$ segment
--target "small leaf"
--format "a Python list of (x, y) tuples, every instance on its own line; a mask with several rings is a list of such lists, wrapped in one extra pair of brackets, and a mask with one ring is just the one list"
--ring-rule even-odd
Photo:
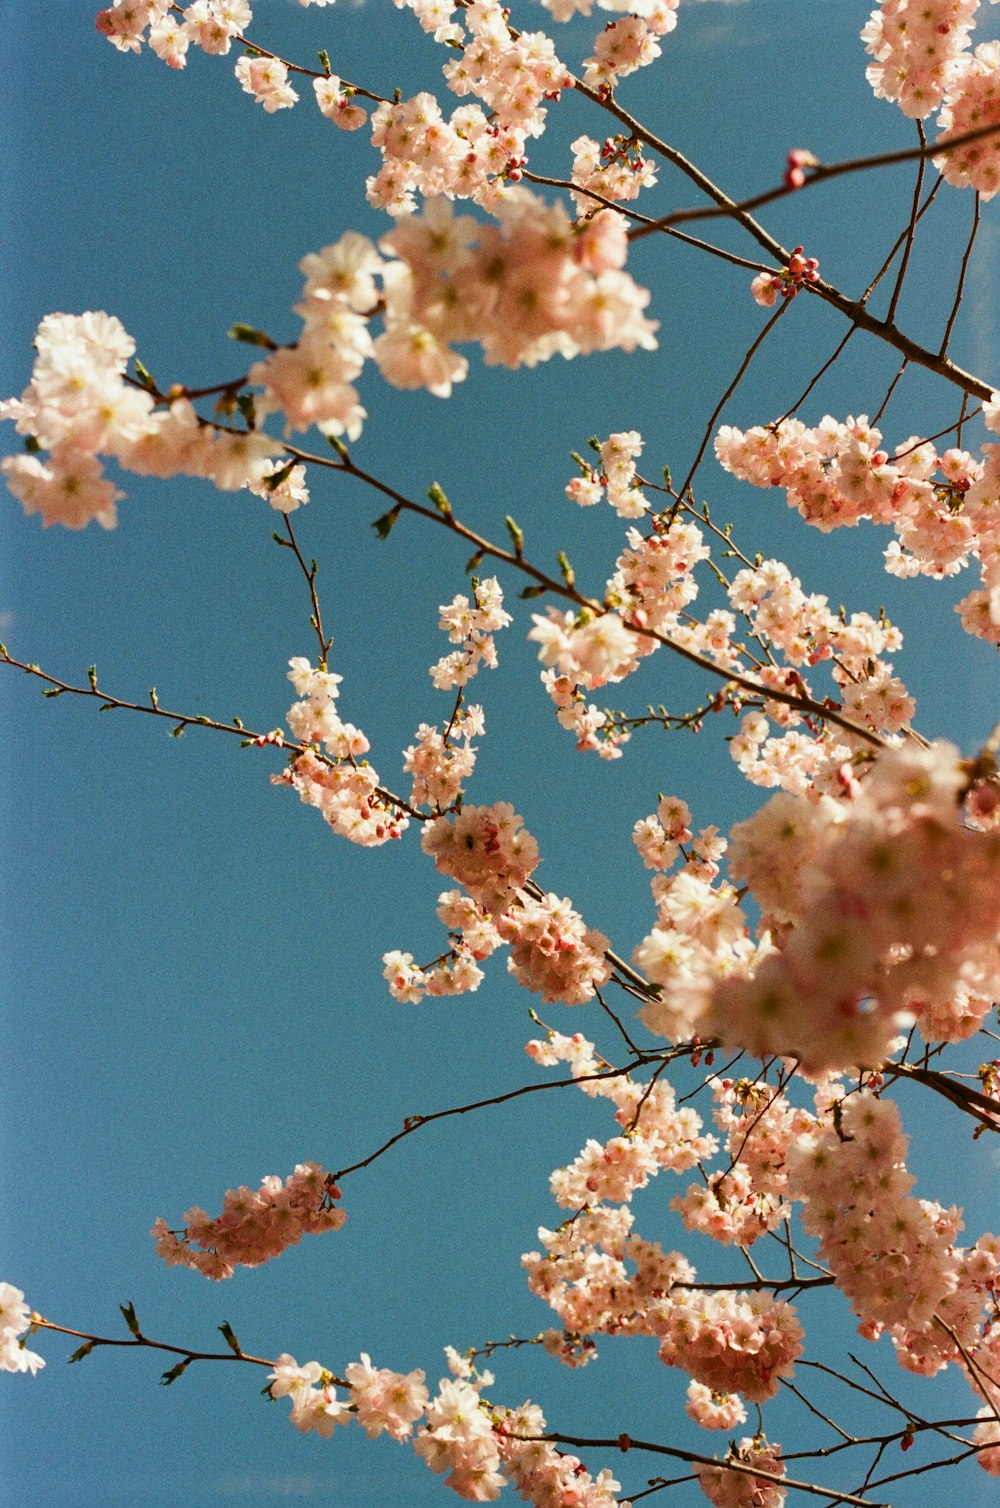
[(672, 486), (671, 473), (669, 466), (664, 466), (662, 470), (664, 483), (667, 489), (670, 490)]
[(229, 338), (241, 342), (271, 350), (277, 349), (277, 345), (269, 336), (249, 325), (237, 322), (233, 324), (228, 332)]
[(524, 537), (523, 532), (516, 522), (510, 515), (506, 515), (504, 521), (513, 543), (515, 553), (519, 558), (523, 553)]
[(466, 574), (471, 574), (479, 568), (484, 558), (484, 552), (480, 550), (471, 556), (465, 567)]
[(539, 584), (527, 586), (521, 590), (519, 595), (522, 600), (530, 600), (541, 596), (545, 594), (547, 588)]
[(97, 687), (97, 678), (96, 665), (91, 665), (88, 669), (87, 673), (89, 682), (92, 689), (96, 691)]
[(349, 461), (349, 453), (347, 447), (341, 439), (335, 435), (327, 435), (328, 442), (331, 447), (343, 461)]
[(134, 360), (134, 366), (136, 378), (143, 386), (150, 390), (156, 391), (156, 385), (148, 370), (137, 356)]
[(239, 1357), (242, 1353), (238, 1340), (231, 1326), (228, 1322), (223, 1322), (218, 1328), (232, 1351)]
[(278, 546), (291, 549), (293, 547), (289, 540), (286, 539), (275, 531), (276, 532), (272, 532), (272, 539)]
[(331, 73), (331, 67), (329, 55), (326, 50), (320, 50), (317, 55), (323, 69), (327, 76), (329, 77)]
[(372, 522), (372, 527), (380, 539), (387, 538), (398, 519), (401, 510), (398, 506), (391, 509)]
[(427, 496), (441, 514), (446, 517), (452, 517), (452, 511), (450, 503), (443, 490), (438, 483), (434, 481), (428, 489)]
[(185, 722), (178, 722), (170, 731), (171, 737), (178, 738), (184, 735), (185, 728)]
[(42, 692), (43, 696), (50, 698), (54, 698), (62, 694), (65, 688), (59, 687), (50, 687), (48, 688), (44, 688)]
[(184, 1359), (172, 1368), (162, 1374), (160, 1381), (162, 1386), (169, 1386), (181, 1376), (189, 1364), (189, 1359)]
[(94, 1342), (89, 1341), (82, 1345), (73, 1353), (68, 1357), (68, 1363), (73, 1364), (83, 1359), (91, 1353), (94, 1348)]
[(295, 458), (292, 458), (277, 470), (264, 478), (264, 483), (267, 491), (273, 492), (287, 480), (296, 464)]
[(119, 1305), (120, 1310), (130, 1331), (134, 1336), (139, 1337), (140, 1333), (139, 1325), (135, 1309), (133, 1303), (130, 1302), (124, 1305)]
[(561, 573), (565, 582), (568, 587), (573, 587), (575, 580), (575, 574), (564, 551), (559, 551), (557, 557)]

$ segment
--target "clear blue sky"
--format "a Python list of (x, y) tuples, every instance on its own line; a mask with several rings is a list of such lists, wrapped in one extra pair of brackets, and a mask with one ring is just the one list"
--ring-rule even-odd
[[(410, 1115), (530, 1082), (528, 1000), (496, 960), (479, 994), (412, 1008), (393, 1004), (380, 977), (384, 950), (439, 951), (438, 877), (411, 840), (369, 853), (347, 846), (269, 777), (280, 759), (195, 730), (174, 741), (158, 722), (57, 699), (8, 670), (0, 680), (8, 745), (4, 784), (5, 1183), (0, 1272), (55, 1322), (116, 1334), (117, 1303), (132, 1300), (149, 1335), (207, 1349), (227, 1319), (250, 1351), (344, 1366), (366, 1349), (378, 1365), (443, 1375), (442, 1349), (544, 1329), (551, 1313), (527, 1292), (517, 1259), (557, 1217), (546, 1179), (608, 1125), (582, 1095), (558, 1090), (420, 1131), (345, 1188), (347, 1227), (218, 1286), (156, 1260), (148, 1226), (310, 1157), (337, 1168), (370, 1152)], [(94, 31), (88, 2), (0, 0), (7, 55), (0, 108), (5, 164), (0, 392), (19, 393), (29, 378), (33, 330), (45, 312), (105, 309), (119, 315), (159, 383), (208, 383), (234, 374), (243, 358), (225, 333), (239, 319), (294, 339), (299, 258), (353, 227), (377, 237), (389, 224), (364, 203), (363, 178), (378, 166), (365, 132), (340, 134), (304, 99), (271, 118), (237, 88), (230, 60), (193, 55), (185, 72), (116, 52)], [(314, 652), (302, 580), (269, 538), (277, 519), (261, 500), (191, 481), (127, 478), (116, 532), (43, 530), (6, 500), (2, 636), (12, 652), (78, 684), (94, 662), (108, 691), (140, 701), (153, 684), (164, 706), (268, 728), (289, 704), (288, 657)], [(622, 531), (609, 509), (578, 514), (561, 491), (589, 434), (641, 429), (649, 470), (686, 471), (710, 412), (762, 321), (744, 273), (650, 238), (630, 261), (662, 326), (657, 353), (560, 361), (515, 374), (477, 366), (448, 403), (365, 379), (360, 464), (417, 498), (437, 479), (467, 522), (498, 539), (508, 511), (524, 526), (531, 556), (551, 563), (562, 546), (591, 590), (609, 574)], [(102, 1352), (67, 1370), (68, 1342), (43, 1335), (44, 1374), (5, 1380), (1, 1501), (15, 1508), (309, 1503), (417, 1508), (448, 1499), (410, 1449), (347, 1430), (330, 1442), (299, 1436), (250, 1368), (195, 1367), (170, 1390), (157, 1388), (161, 1359)], [(659, 65), (625, 82), (622, 100), (739, 197), (775, 182), (790, 147), (807, 146), (825, 160), (913, 143), (906, 121), (870, 95), (857, 33), (869, 7), (841, 0), (718, 2), (685, 5)], [(488, 726), (469, 800), (511, 800), (542, 847), (544, 885), (568, 896), (626, 957), (651, 925), (647, 880), (628, 835), (664, 790), (686, 798), (698, 824), (729, 825), (761, 800), (734, 770), (718, 727), (691, 738), (645, 735), (614, 765), (575, 754), (539, 685), (525, 604), (482, 684)], [(380, 545), (369, 526), (381, 503), (337, 478), (316, 478), (312, 504), (295, 519), (305, 553), (315, 556), (344, 715), (367, 731), (376, 769), (401, 789), (400, 750), (450, 707), (426, 674), (444, 648), (436, 607), (464, 589), (465, 548), (408, 518)], [(967, 584), (896, 583), (881, 572), (883, 539), (867, 528), (821, 539), (771, 495), (739, 487), (708, 463), (699, 484), (748, 549), (786, 557), (807, 586), (856, 611), (885, 605), (907, 636), (896, 667), (918, 698), (918, 726), (974, 749), (996, 717), (996, 658), (963, 636), (950, 607)], [(682, 1418), (685, 1377), (656, 1363), (653, 1346), (603, 1344), (600, 1362), (576, 1375), (531, 1352), (498, 1361), (497, 1399), (540, 1401), (553, 1428), (706, 1443)], [(336, 72), (385, 94), (442, 88), (439, 50), (384, 0), (320, 10), (263, 0), (251, 36), (305, 64), (325, 45)], [(773, 207), (765, 221), (787, 245), (802, 241), (837, 285), (859, 293), (905, 220), (913, 177), (903, 170), (838, 183)], [(800, 299), (725, 414), (730, 423), (766, 422), (785, 409), (844, 332), (838, 315)], [(971, 1239), (992, 1222), (987, 1150), (923, 1107), (912, 1154), (923, 1196), (966, 1204)], [(900, 322), (929, 341), (942, 326), (934, 263), (958, 264), (972, 206), (949, 191), (929, 231)], [(801, 416), (874, 412), (896, 367), (893, 355), (859, 339)], [(958, 362), (995, 375), (997, 229), (987, 228), (952, 351)], [(953, 421), (956, 401), (914, 375), (888, 411), (891, 442)], [(693, 704), (703, 681), (663, 654), (621, 691), (624, 706)], [(563, 175), (567, 141), (606, 130), (583, 99), (565, 98), (536, 164)], [(637, 1207), (644, 1235), (684, 1245), (665, 1174)], [(828, 1306), (807, 1354), (828, 1356), (853, 1329), (845, 1307)], [(576, 68), (605, 17), (556, 30), (559, 53)], [(548, 1008), (551, 1025), (605, 1039), (596, 1009)], [(650, 209), (693, 202), (682, 182), (664, 173)], [(959, 1488), (969, 1508), (989, 1502), (989, 1480), (969, 1466)], [(901, 1505), (940, 1505), (942, 1482), (917, 1478)], [(595, 1456), (636, 1492), (654, 1468)], [(769, 1432), (791, 1446), (796, 1424), (778, 1408)], [(548, 18), (524, 4), (512, 19), (533, 28)], [(970, 1406), (962, 1383), (939, 1397)]]

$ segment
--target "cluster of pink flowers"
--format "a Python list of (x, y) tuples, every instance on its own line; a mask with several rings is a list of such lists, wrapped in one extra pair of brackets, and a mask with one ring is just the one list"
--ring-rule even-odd
[(714, 1082), (716, 1124), (724, 1131), (731, 1164), (720, 1173), (708, 1175), (707, 1182), (693, 1184), (682, 1197), (673, 1198), (670, 1207), (680, 1213), (687, 1229), (700, 1231), (723, 1244), (747, 1247), (788, 1218), (791, 1212), (787, 1197), (788, 1181), (786, 1158), (790, 1141), (813, 1130), (815, 1118), (769, 1086), (744, 1079), (736, 1081), (727, 1079)]
[(336, 1205), (342, 1191), (317, 1162), (300, 1164), (284, 1183), (278, 1176), (265, 1177), (257, 1191), (245, 1186), (225, 1192), (222, 1213), (214, 1219), (196, 1206), (184, 1214), (184, 1229), (174, 1232), (158, 1217), (150, 1233), (156, 1240), (157, 1253), (169, 1265), (187, 1266), (214, 1280), (231, 1277), (236, 1266), (254, 1267), (278, 1256), (304, 1236), (342, 1228), (347, 1213)]
[(593, 55), (585, 60), (584, 83), (602, 95), (610, 93), (621, 79), (654, 62), (663, 52), (656, 39), (673, 30), (677, 23), (676, 10), (680, 0), (660, 0), (659, 4), (645, 6), (643, 15), (634, 13), (609, 23), (596, 38)]
[(672, 1041), (686, 1041), (698, 1032), (718, 979), (734, 971), (741, 976), (748, 970), (756, 952), (733, 886), (719, 875), (718, 862), (727, 846), (714, 829), (706, 829), (692, 843), (681, 868), (673, 875), (667, 873), (684, 851), (680, 845), (691, 838), (687, 805), (673, 797), (662, 797), (656, 813), (637, 823), (632, 836), (646, 865), (657, 870), (650, 882), (657, 913), (656, 925), (633, 952), (633, 964), (658, 991), (658, 996), (644, 1003), (637, 1015), (649, 1030)]
[(575, 1456), (561, 1453), (542, 1437), (547, 1424), (540, 1408), (527, 1402), (516, 1410), (490, 1405), (481, 1396), (481, 1389), (495, 1381), (491, 1372), (477, 1373), (469, 1361), (447, 1347), (450, 1376), (441, 1380), (432, 1399), (420, 1368), (404, 1374), (373, 1366), (367, 1353), (345, 1368), (345, 1397), (339, 1397), (335, 1375), (316, 1361), (300, 1365), (288, 1354), (279, 1355), (268, 1378), (272, 1398), (291, 1398), (291, 1421), (299, 1430), (329, 1437), (337, 1425), (356, 1421), (372, 1439), (384, 1434), (398, 1441), (412, 1440), (414, 1451), (435, 1473), (446, 1474), (446, 1485), (465, 1501), (495, 1501), (509, 1480), (518, 1490), (522, 1499), (542, 1508), (573, 1504), (573, 1508), (615, 1508), (620, 1485), (606, 1468), (593, 1477)]
[(236, 78), (245, 92), (252, 95), (268, 113), (293, 106), (300, 97), (289, 83), (287, 67), (281, 60), (263, 55), (248, 55), (240, 58), (235, 67)]
[[(827, 415), (813, 430), (794, 419), (745, 431), (723, 425), (715, 440), (716, 455), (725, 469), (757, 486), (786, 488), (788, 503), (809, 523), (824, 531), (857, 524), (862, 518), (893, 526), (897, 536), (886, 552), (886, 569), (899, 576), (922, 574), (938, 577), (954, 575), (973, 558), (982, 564), (983, 588), (967, 596), (957, 607), (967, 631), (1000, 643), (1000, 511), (995, 504), (1000, 490), (1000, 466), (994, 445), (985, 446), (982, 463), (956, 447), (938, 454), (931, 443), (913, 438), (898, 446), (893, 460), (881, 446), (882, 434), (863, 416), (840, 423)], [(985, 421), (995, 429), (1000, 421), (996, 405), (985, 405)]]
[[(192, 44), (209, 54), (227, 56), (234, 40), (240, 40), (252, 20), (252, 11), (248, 0), (194, 0), (183, 9), (169, 0), (114, 0), (113, 5), (97, 14), (95, 21), (96, 29), (121, 51), (140, 52), (144, 43), (163, 61), (173, 68), (184, 68), (188, 50)], [(334, 0), (298, 0), (301, 5), (329, 5)], [(288, 105), (298, 98), (292, 90)], [(284, 64), (277, 67), (285, 74)], [(236, 77), (241, 77), (239, 64)]]
[(31, 1325), (31, 1313), (24, 1299), (24, 1293), (7, 1282), (0, 1282), (0, 1371), (21, 1373), (30, 1371), (34, 1375), (46, 1364), (42, 1357), (25, 1348), (19, 1338)]
[(492, 206), (503, 194), (506, 181), (518, 182), (525, 164), (527, 139), (541, 135), (545, 127), (544, 101), (558, 99), (561, 90), (573, 87), (573, 78), (557, 57), (552, 41), (542, 33), (515, 32), (508, 24), (508, 13), (492, 0), (475, 0), (461, 9), (462, 24), (450, 19), (455, 7), (443, 0), (410, 0), (422, 26), (453, 51), (442, 71), (453, 94), (478, 98), (486, 108), (476, 104), (462, 105), (446, 120), (434, 95), (424, 92), (406, 101), (379, 104), (373, 116), (373, 144), (383, 153), (384, 165), (368, 182), (369, 201), (393, 213), (412, 208), (416, 191), (426, 195), (450, 194)]
[(405, 218), (381, 244), (401, 259), (401, 265), (386, 272), (386, 334), (395, 327), (403, 341), (419, 348), (390, 362), (382, 345), (375, 352), (384, 377), (400, 386), (432, 386), (428, 380), (408, 380), (407, 373), (424, 348), (451, 356), (450, 344), (473, 340), (481, 344), (487, 364), (533, 365), (558, 353), (566, 357), (597, 350), (655, 348), (655, 325), (642, 315), (650, 297), (623, 269), (627, 247), (613, 211), (599, 224), (587, 223), (578, 231), (561, 205), (548, 205), (524, 188), (508, 188), (493, 209), (498, 225), (480, 224), (468, 216), (454, 217), (447, 200), (428, 205), (423, 218)]
[(561, 1452), (540, 1437), (546, 1427), (545, 1417), (537, 1405), (526, 1403), (516, 1410), (496, 1410), (494, 1416), (503, 1473), (518, 1490), (522, 1500), (534, 1504), (538, 1508), (580, 1508), (630, 1508), (616, 1496), (621, 1485), (607, 1468), (601, 1469), (596, 1477), (591, 1475), (576, 1456)]
[[(356, 726), (342, 722), (335, 705), (341, 677), (324, 669), (315, 669), (304, 656), (291, 659), (289, 677), (302, 700), (293, 704), (287, 715), (288, 724), (299, 742), (307, 746), (271, 783), (290, 785), (305, 803), (316, 807), (335, 832), (362, 846), (376, 846), (399, 837), (408, 824), (408, 818), (380, 787), (377, 774), (362, 756), (370, 750), (367, 738)], [(328, 752), (325, 758), (318, 753), (319, 744)]]
[[(937, 119), (944, 137), (953, 137), (990, 125), (1000, 127), (1000, 45), (989, 41), (957, 59), (950, 73), (945, 105)], [(934, 159), (945, 180), (959, 187), (970, 186), (978, 192), (983, 200), (990, 200), (1000, 189), (1000, 137), (994, 132)]]
[(593, 210), (595, 193), (602, 199), (623, 202), (636, 198), (642, 189), (657, 183), (656, 165), (652, 159), (643, 157), (639, 145), (632, 137), (620, 136), (606, 139), (603, 144), (586, 135), (582, 135), (570, 145), (574, 155), (570, 178), (575, 187), (573, 198), (579, 213), (584, 214)]
[(473, 602), (463, 594), (456, 595), (451, 603), (440, 607), (439, 627), (447, 633), (449, 642), (462, 646), (432, 666), (430, 673), (436, 687), (443, 689), (465, 686), (483, 664), (492, 669), (496, 667), (497, 659), (493, 635), (511, 623), (513, 618), (503, 607), (503, 592), (496, 577), (473, 582)]
[(525, 894), (497, 920), (497, 931), (511, 949), (508, 966), (517, 983), (540, 994), (543, 1003), (561, 1002), (570, 1006), (585, 1003), (610, 976), (611, 966), (604, 954), (611, 944), (606, 936), (595, 929), (589, 928), (567, 899), (549, 893), (536, 898)]
[(581, 475), (572, 479), (565, 489), (567, 497), (580, 506), (591, 506), (599, 502), (606, 489), (606, 498), (620, 518), (635, 519), (642, 517), (648, 509), (648, 504), (636, 479), (636, 458), (642, 453), (643, 441), (637, 430), (613, 434), (597, 448), (601, 463), (599, 472), (587, 467), (581, 467)]
[(772, 1053), (796, 1057), (811, 1070), (880, 1065), (899, 1031), (916, 1020), (927, 1040), (959, 1040), (977, 1029), (1000, 990), (1000, 833), (967, 826), (960, 803), (967, 777), (954, 747), (939, 741), (925, 749), (908, 745), (884, 751), (857, 790), (841, 801), (778, 797), (734, 830), (729, 870), (758, 894), (767, 921), (777, 880), (779, 913), (791, 926), (780, 950), (766, 952), (751, 979), (731, 975), (718, 983), (699, 1029), (764, 1058)]
[(453, 994), (477, 988), (483, 976), (476, 963), (505, 941), (512, 948), (507, 967), (521, 985), (540, 993), (545, 1003), (583, 1004), (611, 974), (605, 954), (609, 939), (586, 925), (567, 899), (524, 889), (538, 860), (537, 846), (510, 805), (500, 802), (491, 807), (465, 807), (452, 819), (443, 815), (426, 826), (421, 843), (439, 870), (462, 883), (469, 895), (449, 891), (440, 897), (438, 914), (454, 934), (451, 951), (428, 969), (413, 964), (412, 954), (394, 951), (384, 955), (385, 974), (394, 998), (416, 1002), (425, 994)]
[(751, 282), (751, 292), (755, 301), (763, 307), (773, 307), (779, 297), (785, 300), (793, 298), (804, 287), (819, 280), (818, 259), (804, 257), (802, 245), (794, 249), (786, 267), (778, 274), (760, 273)]
[[(696, 1464), (694, 1471), (700, 1488), (715, 1508), (780, 1508), (786, 1499), (785, 1489), (777, 1483), (743, 1470), (730, 1470), (724, 1466), (710, 1467)], [(736, 1462), (743, 1467), (755, 1467), (774, 1476), (785, 1476), (785, 1467), (781, 1457), (781, 1445), (757, 1437), (745, 1437), (731, 1447), (724, 1460)]]
[(677, 1367), (718, 1393), (740, 1393), (750, 1402), (761, 1403), (775, 1396), (781, 1378), (793, 1375), (795, 1361), (802, 1351), (803, 1332), (792, 1305), (765, 1292), (737, 1293), (726, 1291), (706, 1293), (683, 1289), (671, 1293), (669, 1301), (657, 1307), (656, 1319), (660, 1359), (668, 1365)]
[[(528, 1252), (522, 1258), (530, 1289), (557, 1312), (569, 1337), (602, 1332), (655, 1335), (660, 1339), (659, 1355), (664, 1364), (682, 1369), (697, 1383), (727, 1401), (715, 1405), (723, 1416), (707, 1427), (722, 1427), (739, 1412), (739, 1404), (728, 1402), (728, 1395), (739, 1393), (752, 1402), (762, 1402), (776, 1395), (780, 1377), (790, 1376), (802, 1347), (802, 1330), (791, 1305), (767, 1293), (706, 1292), (685, 1286), (694, 1282), (695, 1270), (680, 1253), (665, 1253), (658, 1244), (629, 1234), (633, 1216), (627, 1208), (614, 1211), (596, 1204), (555, 1231), (538, 1231), (546, 1253)], [(700, 1394), (693, 1403), (694, 1410), (712, 1410)]]
[(702, 1428), (710, 1430), (731, 1429), (746, 1421), (746, 1409), (738, 1394), (715, 1392), (704, 1384), (693, 1381), (688, 1385), (685, 1412)]
[(514, 901), (517, 892), (522, 889), (539, 861), (538, 848), (534, 839), (523, 827), (523, 821), (510, 804), (501, 802), (489, 807), (467, 806), (453, 818), (441, 817), (426, 826), (422, 836), (422, 848), (433, 860), (438, 871), (458, 881), (479, 905), (492, 914), (499, 915)]
[[(104, 474), (99, 456), (110, 456), (128, 470), (165, 477), (180, 474), (207, 477), (223, 491), (261, 484), (281, 443), (257, 432), (238, 433), (201, 424), (189, 402), (178, 400), (158, 412), (148, 391), (126, 381), (125, 371), (136, 346), (117, 318), (100, 311), (76, 316), (55, 313), (42, 319), (35, 336), (37, 354), (31, 382), (19, 398), (0, 401), (0, 419), (13, 419), (19, 433), (29, 438), (30, 453), (4, 459), (0, 466), (9, 487), (28, 513), (41, 513), (43, 522), (78, 529), (95, 520), (107, 529), (116, 525), (116, 503), (124, 496)], [(51, 452), (43, 461), (38, 450)]]
[(861, 35), (868, 52), (877, 60), (867, 68), (867, 77), (877, 97), (896, 101), (908, 117), (922, 119), (939, 107), (954, 76), (956, 65), (967, 50), (980, 0), (891, 0), (872, 13)]
[[(284, 414), (286, 435), (315, 426), (328, 436), (359, 437), (366, 416), (354, 385), (367, 359), (374, 359), (386, 380), (401, 388), (423, 387), (446, 397), (469, 365), (450, 342), (478, 340), (488, 361), (514, 366), (596, 350), (653, 348), (655, 326), (641, 314), (650, 297), (622, 269), (626, 246), (613, 211), (586, 223), (578, 235), (565, 211), (521, 190), (511, 190), (500, 208), (501, 226), (478, 225), (468, 217), (454, 219), (447, 201), (434, 202), (423, 217), (409, 216), (383, 244), (403, 260), (385, 263), (369, 240), (353, 233), (303, 260), (302, 335), (292, 346), (276, 348), (250, 368), (247, 380), (263, 389), (256, 401), (257, 415)], [(93, 520), (112, 528), (121, 491), (104, 475), (99, 456), (111, 456), (126, 470), (163, 477), (182, 474), (209, 478), (221, 491), (250, 487), (286, 513), (307, 499), (302, 468), (293, 468), (275, 485), (282, 443), (257, 428), (239, 432), (204, 423), (184, 397), (158, 408), (151, 393), (125, 379), (126, 366), (136, 347), (117, 319), (104, 313), (46, 316), (36, 334), (37, 357), (30, 385), (19, 398), (0, 402), (0, 418), (11, 419), (35, 449), (4, 460), (0, 469), (27, 512), (77, 529)], [(380, 302), (374, 274), (383, 280), (384, 332), (374, 341), (366, 318)]]
[[(972, 50), (969, 42), (980, 0), (886, 0), (880, 10), (874, 12), (860, 35), (876, 61), (866, 72), (877, 96), (896, 101), (907, 116), (923, 119), (937, 109), (942, 141), (993, 125), (1000, 126), (1000, 45), (989, 41)], [(1000, 140), (996, 134), (988, 134), (934, 160), (945, 179), (956, 186), (972, 186), (986, 201), (1000, 191)]]
[(471, 745), (471, 739), (482, 734), (485, 725), (481, 706), (473, 705), (459, 709), (444, 735), (435, 725), (419, 724), (415, 743), (404, 750), (404, 769), (414, 777), (409, 803), (414, 806), (430, 805), (439, 812), (453, 805), (474, 768), (477, 749)]
[[(1000, 1240), (985, 1234), (971, 1248), (958, 1248), (954, 1242), (961, 1227), (961, 1211), (910, 1195), (914, 1180), (904, 1164), (907, 1144), (896, 1105), (864, 1090), (832, 1101), (823, 1124), (792, 1142), (788, 1154), (789, 1185), (794, 1197), (803, 1201), (803, 1228), (819, 1238), (819, 1253), (862, 1322), (860, 1332), (871, 1340), (888, 1330), (903, 1368), (931, 1376), (950, 1363), (958, 1364), (981, 1395), (985, 1378), (993, 1379), (999, 1346), (993, 1331), (995, 1285), (1000, 1267)], [(1000, 1400), (1000, 1387), (992, 1385), (987, 1402), (995, 1409)], [(995, 1465), (986, 1454), (981, 1462), (989, 1470)]]

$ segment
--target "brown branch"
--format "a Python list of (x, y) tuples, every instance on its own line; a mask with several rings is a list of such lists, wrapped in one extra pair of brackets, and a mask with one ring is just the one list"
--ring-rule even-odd
[[(408, 511), (447, 529), (473, 546), (476, 553), (496, 559), (525, 574), (548, 591), (598, 616), (608, 610), (603, 602), (585, 595), (564, 580), (557, 579), (530, 563), (524, 555), (495, 544), (459, 521), (450, 510), (432, 508), (412, 500), (356, 465), (349, 457), (346, 447), (340, 446), (340, 460), (334, 461), (286, 443), (285, 450), (300, 460), (353, 476), (391, 500), (398, 511)], [(640, 636), (650, 638), (723, 681), (734, 683), (755, 696), (778, 702), (831, 723), (876, 748), (885, 747), (884, 740), (870, 729), (848, 717), (828, 702), (818, 702), (805, 694), (768, 687), (750, 677), (723, 667), (658, 630), (638, 627), (625, 622), (625, 626)]]
[(733, 1460), (721, 1460), (678, 1448), (635, 1439), (624, 1433), (614, 1438), (578, 1437), (548, 1430), (543, 1436), (525, 1436), (510, 1434), (507, 1438), (528, 1441), (539, 1440), (582, 1448), (605, 1449), (617, 1449), (625, 1453), (633, 1450), (649, 1452), (692, 1464), (730, 1471), (739, 1475), (755, 1477), (786, 1489), (793, 1489), (857, 1508), (890, 1508), (890, 1505), (878, 1504), (869, 1499), (769, 1472), (753, 1465)]

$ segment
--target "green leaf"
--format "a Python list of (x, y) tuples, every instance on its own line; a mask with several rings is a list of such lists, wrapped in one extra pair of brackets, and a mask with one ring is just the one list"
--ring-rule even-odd
[(381, 540), (387, 538), (398, 519), (401, 509), (396, 506), (373, 521), (371, 526)]
[(513, 543), (515, 553), (519, 558), (523, 553), (524, 537), (523, 532), (517, 523), (510, 515), (506, 515), (504, 521)]
[(228, 1322), (223, 1322), (218, 1328), (232, 1351), (239, 1357), (242, 1353), (238, 1340), (231, 1326)]
[(233, 324), (228, 332), (229, 338), (244, 343), (271, 350), (277, 349), (276, 343), (265, 333), (243, 323), (238, 323)]
[(444, 517), (450, 517), (452, 513), (451, 505), (443, 490), (438, 483), (433, 482), (427, 492), (427, 497)]
[(335, 435), (327, 435), (327, 440), (332, 449), (346, 462), (349, 458), (349, 453), (347, 447), (341, 439)]
[(296, 464), (294, 456), (276, 471), (264, 478), (264, 483), (267, 491), (273, 492), (287, 480)]
[(42, 692), (43, 696), (51, 698), (56, 697), (62, 694), (65, 688), (59, 687), (50, 687), (48, 688), (44, 688)]
[(535, 584), (524, 587), (521, 591), (519, 595), (522, 600), (528, 600), (540, 597), (545, 594), (547, 588), (539, 584)]
[(189, 1364), (189, 1359), (184, 1359), (172, 1368), (162, 1374), (160, 1381), (162, 1386), (169, 1386), (181, 1376)]
[(94, 1348), (94, 1343), (88, 1341), (71, 1354), (68, 1359), (69, 1364), (75, 1363), (83, 1359), (91, 1353)]
[(140, 1337), (140, 1329), (133, 1302), (123, 1305), (119, 1305), (120, 1310), (131, 1333), (136, 1337)]
[(568, 587), (573, 587), (575, 580), (575, 574), (564, 551), (559, 551), (557, 557), (561, 573), (565, 582)]
[(142, 385), (148, 389), (155, 391), (156, 385), (151, 375), (140, 359), (137, 356), (134, 360), (134, 366), (136, 378)]

